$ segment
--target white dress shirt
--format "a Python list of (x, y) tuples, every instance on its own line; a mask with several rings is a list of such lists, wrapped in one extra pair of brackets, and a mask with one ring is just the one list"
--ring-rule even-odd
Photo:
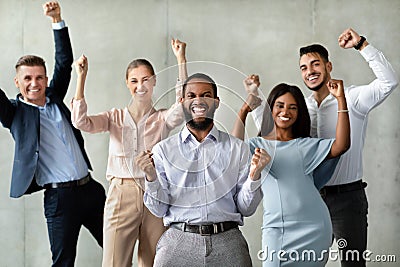
[[(341, 156), (332, 177), (326, 185), (334, 185), (350, 183), (362, 179), (363, 175), (363, 162), (362, 153), (365, 140), (369, 112), (385, 100), (398, 85), (398, 78), (391, 65), (386, 59), (381, 51), (369, 44), (360, 53), (368, 63), (377, 78), (367, 85), (356, 86), (352, 85), (345, 88), (345, 94), (349, 113), (351, 129), (351, 146), (349, 150)], [(312, 93), (306, 100), (311, 120), (311, 136), (322, 138), (335, 138), (336, 133), (337, 113), (337, 100), (330, 94), (324, 99), (319, 107)], [(252, 112), (252, 115), (259, 130), (260, 128), (265, 103), (263, 100), (263, 105)]]

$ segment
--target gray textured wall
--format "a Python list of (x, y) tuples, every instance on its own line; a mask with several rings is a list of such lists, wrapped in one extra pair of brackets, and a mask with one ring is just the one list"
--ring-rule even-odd
[[(89, 72), (86, 95), (90, 114), (114, 107), (123, 107), (128, 103), (129, 95), (124, 83), (124, 70), (132, 58), (143, 57), (149, 59), (159, 71), (174, 65), (175, 61), (168, 42), (171, 37), (178, 37), (188, 43), (187, 56), (189, 61), (212, 61), (220, 64), (194, 63), (189, 65), (189, 71), (206, 70), (229, 90), (222, 90), (221, 97), (225, 107), (217, 112), (217, 118), (223, 128), (230, 130), (234, 112), (241, 106), (239, 96), (243, 96), (241, 82), (244, 74), (256, 73), (260, 74), (264, 92), (279, 82), (295, 83), (304, 88), (298, 68), (298, 47), (318, 41), (329, 48), (333, 65), (333, 77), (344, 79), (346, 85), (368, 83), (374, 79), (373, 74), (361, 56), (354, 50), (344, 50), (338, 47), (337, 38), (344, 29), (351, 27), (367, 37), (368, 41), (383, 52), (392, 64), (396, 72), (400, 73), (399, 51), (400, 35), (400, 0), (346, 0), (329, 1), (317, 0), (277, 1), (267, 0), (173, 1), (155, 0), (143, 1), (123, 0), (105, 1), (87, 0), (60, 0), (63, 18), (69, 26), (75, 58), (83, 53), (89, 57)], [(400, 93), (398, 88), (384, 103), (371, 113), (364, 153), (365, 179), (368, 183), (367, 192), (369, 199), (369, 233), (368, 248), (376, 254), (394, 254), (400, 262), (400, 223), (400, 198), (398, 194), (400, 175), (399, 133)], [(43, 192), (15, 200), (8, 198), (13, 154), (13, 141), (7, 130), (0, 130), (0, 259), (0, 266), (50, 266), (51, 259), (42, 205)], [(19, 56), (30, 53), (41, 55), (46, 59), (51, 77), (53, 64), (53, 40), (49, 19), (42, 15), (41, 0), (0, 0), (0, 51), (1, 55), (0, 74), (0, 86), (13, 99), (18, 92), (13, 83), (14, 65)], [(108, 134), (85, 135), (87, 149), (95, 169), (94, 175), (107, 187), (105, 179), (108, 139)], [(101, 251), (84, 229), (79, 242), (77, 266), (101, 266)], [(255, 255), (261, 247), (261, 208), (253, 217), (246, 219), (243, 230), (250, 245), (255, 266), (261, 266)], [(156, 93), (159, 97), (176, 76), (176, 68), (160, 73)], [(65, 101), (69, 102), (73, 94), (75, 83), (75, 72), (69, 91)], [(395, 264), (374, 262), (369, 266), (398, 266)], [(169, 103), (172, 97), (166, 97), (161, 103)], [(328, 266), (338, 266), (338, 262), (331, 262)]]

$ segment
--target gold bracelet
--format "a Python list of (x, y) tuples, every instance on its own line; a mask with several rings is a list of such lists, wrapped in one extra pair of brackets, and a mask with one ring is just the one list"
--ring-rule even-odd
[(346, 109), (347, 110), (337, 110), (338, 113), (347, 113), (350, 111)]

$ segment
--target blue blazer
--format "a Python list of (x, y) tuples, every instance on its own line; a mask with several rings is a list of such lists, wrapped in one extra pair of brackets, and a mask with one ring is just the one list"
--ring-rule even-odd
[[(40, 123), (40, 117), (38, 108), (25, 104), (19, 100), (21, 94), (18, 94), (15, 100), (8, 99), (4, 92), (0, 89), (0, 120), (3, 126), (9, 129), (15, 142), (15, 149), (10, 192), (10, 196), (16, 198), (20, 197), (25, 194), (29, 194), (37, 191), (43, 188), (36, 184), (35, 174), (38, 162), (39, 153)], [(60, 30), (53, 30), (55, 43), (55, 63), (53, 75), (50, 85), (46, 89), (46, 95), (52, 103), (56, 104), (71, 126), (84, 158), (89, 168), (92, 169), (87, 155), (84, 148), (84, 141), (80, 131), (74, 128), (71, 122), (71, 114), (68, 108), (63, 101), (68, 89), (71, 77), (73, 58), (71, 44), (67, 27)]]

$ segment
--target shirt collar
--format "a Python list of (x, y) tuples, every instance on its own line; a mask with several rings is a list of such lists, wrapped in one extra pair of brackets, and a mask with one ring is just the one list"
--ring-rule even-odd
[[(184, 143), (193, 138), (195, 140), (196, 140), (192, 133), (191, 133), (187, 127), (187, 125), (185, 125), (181, 132), (181, 142)], [(206, 139), (210, 139), (217, 142), (219, 141), (220, 134), (219, 131), (215, 125), (215, 123), (212, 128), (205, 138)]]
[(50, 102), (50, 100), (47, 96), (46, 98), (46, 101), (44, 106), (43, 107), (32, 103), (28, 102), (24, 100), (22, 95), (19, 95), (18, 97), (19, 101), (23, 103), (31, 106), (36, 107), (40, 109), (45, 109), (46, 105)]
[[(329, 93), (323, 100), (321, 104), (322, 104), (329, 101), (335, 100), (335, 99), (333, 95)], [(312, 93), (308, 96), (308, 100), (313, 102), (313, 103), (317, 104), (317, 102), (314, 97), (313, 93)]]

